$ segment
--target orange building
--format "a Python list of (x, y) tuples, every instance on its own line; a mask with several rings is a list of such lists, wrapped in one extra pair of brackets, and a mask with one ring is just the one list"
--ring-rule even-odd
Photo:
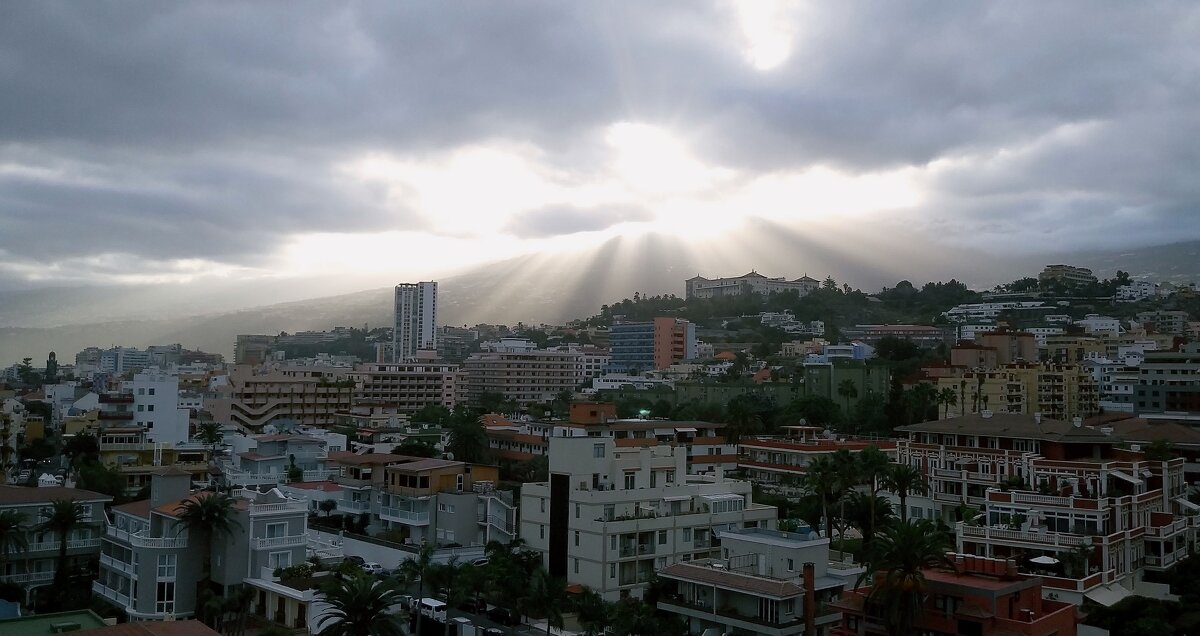
[[(1075, 636), (1078, 620), (1075, 606), (1067, 602), (1042, 599), (1041, 578), (1019, 574), (1015, 561), (956, 554), (953, 560), (953, 569), (927, 569), (923, 571), (927, 595), (921, 613), (912, 627), (913, 634), (958, 634), (974, 636), (1024, 635), (1033, 636)], [(862, 636), (889, 633), (882, 621), (883, 612), (868, 599), (872, 587), (865, 587), (846, 592), (830, 605), (843, 613), (842, 624), (831, 631), (831, 636)]]

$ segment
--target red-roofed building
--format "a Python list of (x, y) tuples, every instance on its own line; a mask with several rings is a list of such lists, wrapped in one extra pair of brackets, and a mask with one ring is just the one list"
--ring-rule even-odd
[[(954, 559), (954, 569), (924, 569), (926, 596), (920, 613), (912, 627), (912, 634), (956, 634), (968, 636), (1075, 636), (1079, 618), (1075, 606), (1069, 602), (1043, 599), (1041, 578), (1019, 574), (1015, 561), (958, 554)], [(885, 623), (884, 610), (869, 598), (872, 587), (863, 587), (844, 593), (829, 606), (842, 611), (842, 622), (832, 632), (832, 636), (862, 636), (891, 634)]]

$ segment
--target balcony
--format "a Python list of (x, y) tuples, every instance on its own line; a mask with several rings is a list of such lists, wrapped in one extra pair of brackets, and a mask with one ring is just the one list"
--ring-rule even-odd
[(54, 580), (55, 572), (51, 571), (39, 571), (19, 574), (15, 574), (0, 576), (0, 582), (15, 584), (23, 584), (47, 582)]
[(155, 549), (177, 549), (188, 548), (188, 539), (186, 534), (178, 537), (166, 537), (162, 538), (146, 537), (139, 533), (131, 533), (125, 530), (118, 529), (113, 526), (106, 526), (106, 536), (122, 541), (134, 546)]
[(259, 503), (250, 503), (248, 507), (248, 511), (250, 515), (270, 514), (279, 513), (306, 513), (308, 510), (307, 504), (303, 501), (296, 500), (284, 501), (286, 502), (261, 504)]
[(132, 608), (130, 597), (127, 594), (123, 594), (104, 585), (98, 581), (94, 581), (92, 588), (93, 593), (102, 597), (114, 603), (122, 608)]
[(132, 412), (100, 411), (98, 415), (98, 420), (109, 421), (132, 421), (134, 416)]
[(957, 493), (950, 493), (938, 492), (933, 495), (934, 500), (936, 501), (948, 503), (954, 503), (956, 504), (961, 503), (965, 500), (962, 495)]
[(133, 404), (135, 400), (133, 394), (100, 394), (98, 397), (98, 402), (102, 404)]
[(367, 513), (371, 512), (371, 502), (367, 500), (339, 500), (337, 503), (337, 509), (344, 512), (357, 513)]
[(1070, 548), (1080, 545), (1093, 543), (1089, 536), (1049, 532), (1030, 532), (999, 527), (981, 527), (961, 525), (957, 528), (961, 539), (981, 539), (987, 542), (1030, 544), (1047, 547), (1053, 546), (1057, 547)]
[(389, 521), (414, 525), (428, 525), (430, 521), (430, 516), (428, 511), (416, 511), (403, 509), (395, 507), (381, 507), (379, 511), (379, 517), (384, 520)]
[(276, 548), (304, 546), (307, 544), (308, 534), (304, 533), (299, 535), (293, 535), (277, 537), (270, 537), (254, 539), (253, 544), (254, 549), (262, 550)]
[(100, 559), (100, 563), (105, 566), (128, 575), (136, 579), (136, 570), (133, 564), (119, 560), (107, 554), (101, 554)]

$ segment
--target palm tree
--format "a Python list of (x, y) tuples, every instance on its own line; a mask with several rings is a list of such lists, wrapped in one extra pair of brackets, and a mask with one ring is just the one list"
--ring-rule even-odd
[(470, 463), (479, 463), (485, 460), (488, 452), (489, 442), (487, 435), (482, 423), (474, 417), (469, 417), (453, 422), (450, 427), (447, 450), (452, 453), (455, 460)]
[(856, 385), (852, 379), (847, 378), (839, 383), (837, 389), (837, 394), (844, 399), (845, 409), (845, 414), (848, 420), (850, 416), (850, 400), (858, 397), (858, 393)]
[[(888, 456), (877, 447), (872, 445), (861, 451), (856, 458), (858, 473), (861, 480), (869, 486), (872, 500), (882, 487), (882, 479), (890, 470), (892, 465)], [(878, 509), (878, 504), (873, 501), (867, 509), (870, 513), (869, 522), (869, 528), (864, 535), (864, 544), (869, 542), (865, 539), (869, 535), (873, 536), (876, 526), (875, 514)]]
[(733, 399), (728, 403), (727, 424), (724, 431), (728, 444), (736, 444), (743, 435), (755, 432), (762, 423), (762, 418), (756, 410), (750, 400)]
[(7, 510), (0, 513), (0, 575), (6, 574), (6, 567), (9, 553), (16, 552), (24, 552), (28, 547), (28, 542), (25, 524), (27, 520), (26, 515), (14, 510)]
[(403, 636), (401, 621), (396, 614), (390, 613), (389, 608), (401, 602), (401, 593), (392, 580), (380, 581), (363, 573), (334, 579), (321, 590), (323, 601), (331, 606), (327, 614), (318, 625), (318, 636)]
[(833, 531), (833, 520), (832, 507), (841, 497), (840, 482), (834, 465), (829, 456), (818, 456), (810, 462), (803, 477), (804, 483), (804, 488), (819, 500), (822, 515), (825, 521), (825, 537), (832, 541)]
[(863, 555), (869, 555), (875, 533), (876, 522), (885, 521), (894, 515), (890, 503), (886, 500), (870, 492), (851, 491), (847, 496), (847, 521), (858, 528), (862, 534)]
[(223, 433), (221, 428), (216, 422), (205, 422), (201, 424), (197, 434), (197, 439), (210, 448), (210, 460), (215, 462), (217, 449), (223, 438)]
[(861, 483), (859, 468), (859, 463), (853, 454), (846, 449), (839, 449), (830, 455), (838, 485), (839, 496), (838, 501), (840, 508), (838, 516), (840, 523), (840, 533), (841, 545), (838, 552), (844, 552), (846, 521), (845, 509), (847, 504), (847, 495), (856, 486)]
[(586, 636), (598, 636), (603, 634), (605, 628), (612, 621), (612, 614), (609, 604), (596, 592), (589, 588), (584, 588), (583, 592), (575, 599), (575, 610), (578, 616), (578, 621)]
[(907, 511), (906, 500), (909, 495), (926, 495), (929, 489), (928, 483), (921, 471), (912, 465), (901, 464), (892, 465), (890, 470), (883, 475), (883, 487), (896, 495), (899, 499), (900, 517), (902, 522), (907, 522)]
[(60, 592), (66, 589), (69, 570), (67, 562), (67, 552), (70, 533), (85, 522), (87, 512), (81, 504), (69, 499), (61, 499), (51, 501), (50, 516), (37, 527), (37, 531), (58, 533), (60, 539), (59, 554), (55, 578), (55, 586)]
[(946, 387), (937, 392), (937, 401), (943, 405), (944, 411), (943, 419), (948, 419), (948, 413), (949, 407), (958, 404), (958, 396), (952, 387)]
[(950, 540), (929, 521), (921, 520), (915, 523), (899, 523), (884, 528), (876, 539), (875, 548), (867, 562), (863, 577), (874, 584), (867, 596), (868, 603), (875, 605), (880, 609), (888, 634), (895, 636), (910, 633), (925, 600), (925, 569), (950, 565), (946, 553), (951, 550)]
[(545, 631), (548, 636), (552, 626), (561, 630), (564, 624), (562, 611), (567, 602), (566, 581), (552, 576), (544, 569), (540, 567), (533, 572), (524, 601), (527, 610), (526, 614), (545, 616), (547, 622)]
[[(435, 547), (430, 543), (423, 543), (415, 556), (401, 563), (398, 569), (402, 579), (409, 583), (418, 581), (418, 599), (423, 598), (426, 580), (433, 563), (432, 559)], [(418, 636), (421, 631), (421, 621), (418, 616), (416, 632)]]
[(235, 529), (240, 527), (235, 518), (233, 498), (223, 493), (200, 493), (188, 499), (175, 509), (180, 523), (179, 531), (186, 529), (193, 539), (203, 538), (203, 555), (202, 576), (197, 583), (198, 591), (208, 588), (211, 580), (211, 557), (214, 540), (219, 537), (231, 537)]

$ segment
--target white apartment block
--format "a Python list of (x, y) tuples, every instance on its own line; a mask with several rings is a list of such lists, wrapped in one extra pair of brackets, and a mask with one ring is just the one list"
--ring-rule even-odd
[(37, 594), (38, 589), (52, 584), (58, 563), (61, 540), (57, 533), (35, 530), (36, 525), (47, 520), (53, 500), (72, 500), (84, 510), (83, 521), (67, 538), (66, 558), (74, 565), (82, 565), (99, 557), (105, 505), (112, 502), (111, 496), (79, 489), (58, 487), (29, 488), (3, 485), (0, 489), (0, 512), (14, 512), (25, 516), (25, 532), (26, 545), (24, 550), (12, 549), (4, 561), (3, 569), (0, 573), (0, 582), (22, 586), (26, 592), (26, 600)]
[(418, 283), (402, 283), (395, 287), (393, 346), (394, 361), (402, 362), (415, 358), (418, 351), (437, 351), (437, 282), (420, 282)]
[(529, 548), (540, 552), (551, 575), (591, 588), (608, 600), (640, 596), (655, 573), (675, 563), (720, 557), (719, 533), (744, 528), (775, 528), (778, 513), (775, 507), (753, 503), (751, 483), (715, 476), (687, 474), (687, 455), (684, 447), (659, 446), (621, 449), (612, 438), (552, 437), (550, 441), (550, 482), (526, 483), (521, 490), (520, 536)]
[(501, 346), (499, 350), (478, 352), (469, 357), (462, 365), (465, 377), (464, 396), (467, 403), (477, 403), (485, 393), (495, 393), (521, 404), (553, 401), (561, 391), (575, 392), (584, 379), (584, 354), (579, 352), (543, 350)]
[(992, 321), (1003, 313), (1007, 312), (1038, 313), (1045, 311), (1051, 311), (1055, 308), (1040, 301), (1006, 301), (999, 302), (960, 304), (943, 313), (946, 318), (955, 322)]
[(1118, 287), (1115, 297), (1116, 302), (1134, 302), (1145, 299), (1157, 297), (1159, 287), (1157, 283), (1146, 281), (1137, 281), (1130, 284)]
[(103, 429), (111, 426), (128, 427), (132, 426), (146, 431), (147, 442), (161, 444), (180, 444), (189, 441), (189, 428), (190, 408), (180, 406), (180, 401), (177, 377), (158, 372), (148, 371), (134, 375), (134, 380), (123, 382), (119, 391), (99, 395), (98, 402), (100, 409), (98, 416)]
[(1121, 334), (1121, 329), (1120, 320), (1112, 317), (1104, 316), (1097, 314), (1087, 314), (1084, 319), (1076, 320), (1074, 324), (1083, 328), (1087, 334), (1095, 335), (1118, 336)]

